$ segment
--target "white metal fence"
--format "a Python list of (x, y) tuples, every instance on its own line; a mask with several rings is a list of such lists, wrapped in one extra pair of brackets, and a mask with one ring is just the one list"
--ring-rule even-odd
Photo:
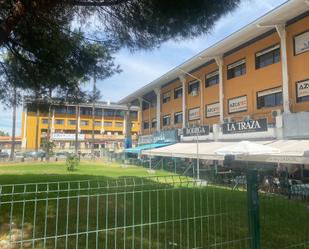
[[(246, 193), (208, 186), (202, 182), (197, 182), (190, 178), (170, 176), (164, 177), (107, 179), (102, 180), (37, 183), (6, 185), (0, 186), (0, 249), (13, 248), (102, 248), (106, 249), (115, 248), (158, 248), (248, 248), (248, 240), (246, 202)], [(235, 197), (238, 202), (232, 202)]]

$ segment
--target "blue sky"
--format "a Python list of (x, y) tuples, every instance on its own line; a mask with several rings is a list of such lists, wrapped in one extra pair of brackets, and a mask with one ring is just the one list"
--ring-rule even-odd
[[(171, 41), (164, 43), (160, 48), (149, 51), (140, 51), (133, 53), (126, 50), (122, 50), (115, 55), (116, 61), (122, 69), (122, 73), (114, 76), (104, 81), (98, 82), (98, 87), (101, 91), (104, 100), (117, 101), (160, 76), (211, 45), (219, 41), (235, 31), (241, 28), (286, 1), (287, 0), (243, 0), (240, 7), (218, 21), (210, 34), (201, 36), (191, 40), (187, 40), (179, 42)], [(12, 111), (0, 105), (0, 130), (11, 133), (11, 127)], [(17, 134), (21, 134), (21, 109), (19, 107), (17, 121)]]

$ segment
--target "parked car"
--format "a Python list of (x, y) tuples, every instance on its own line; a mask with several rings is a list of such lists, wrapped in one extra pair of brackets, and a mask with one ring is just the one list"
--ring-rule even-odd
[(60, 159), (64, 160), (67, 159), (68, 153), (66, 152), (59, 152), (55, 154), (55, 159), (56, 161)]
[(0, 159), (5, 159), (9, 158), (9, 153), (5, 152), (0, 152)]
[(43, 151), (36, 151), (38, 152), (34, 151), (30, 151), (28, 152), (27, 152), (24, 154), (26, 158), (44, 158), (46, 157), (46, 153)]

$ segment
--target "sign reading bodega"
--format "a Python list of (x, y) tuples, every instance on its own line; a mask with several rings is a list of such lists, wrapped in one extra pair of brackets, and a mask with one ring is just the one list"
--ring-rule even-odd
[(233, 134), (238, 133), (257, 132), (261, 132), (266, 131), (268, 130), (267, 125), (267, 120), (266, 118), (264, 119), (252, 120), (237, 122), (231, 123), (227, 123), (223, 124), (223, 134)]
[(183, 131), (183, 136), (196, 136), (209, 135), (209, 126), (202, 126), (198, 127), (192, 127), (184, 128)]

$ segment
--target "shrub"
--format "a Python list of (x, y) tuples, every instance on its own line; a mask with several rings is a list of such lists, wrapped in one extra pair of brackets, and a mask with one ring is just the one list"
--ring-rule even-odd
[(77, 156), (73, 154), (69, 154), (67, 157), (66, 162), (67, 170), (69, 171), (73, 171), (75, 170), (78, 165), (79, 167), (79, 160), (78, 156)]

